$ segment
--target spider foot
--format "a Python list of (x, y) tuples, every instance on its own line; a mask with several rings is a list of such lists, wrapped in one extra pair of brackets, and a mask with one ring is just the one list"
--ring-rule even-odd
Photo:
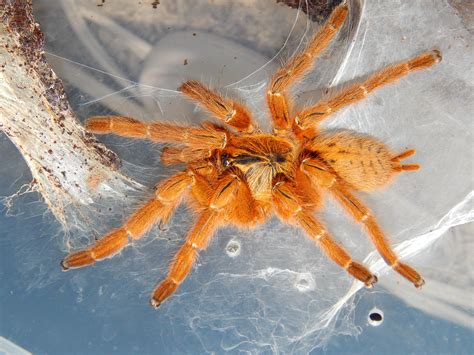
[(155, 308), (155, 309), (159, 307), (163, 301), (169, 297), (175, 292), (179, 285), (178, 283), (171, 279), (165, 279), (154, 291), (152, 297), (150, 301), (151, 306)]
[(64, 260), (65, 259), (61, 260), (60, 264), (61, 268), (62, 271), (64, 272), (69, 270), (69, 268), (66, 264)]
[(425, 283), (424, 279), (420, 278), (420, 280), (414, 284), (416, 288), (422, 288), (422, 287)]
[(78, 268), (89, 265), (93, 264), (96, 261), (88, 250), (83, 250), (85, 251), (79, 251), (71, 254), (67, 256), (62, 260), (60, 264), (62, 269), (62, 271), (67, 271), (72, 268)]
[(374, 284), (378, 281), (377, 277), (369, 271), (366, 267), (359, 263), (352, 261), (347, 268), (347, 272), (353, 276), (357, 279), (364, 283), (367, 288), (372, 288)]
[(414, 284), (416, 288), (420, 288), (424, 285), (425, 281), (424, 280), (416, 270), (406, 264), (398, 262), (393, 265), (393, 269), (410, 281)]
[(372, 274), (369, 279), (364, 282), (366, 288), (370, 289), (373, 288), (374, 284), (378, 282), (378, 279), (376, 275)]
[(150, 298), (150, 305), (155, 309), (159, 308), (159, 307), (161, 304), (161, 302), (152, 298), (151, 300)]
[(436, 62), (438, 63), (442, 61), (442, 56), (441, 51), (437, 49), (433, 49), (432, 52), (433, 57), (434, 57)]

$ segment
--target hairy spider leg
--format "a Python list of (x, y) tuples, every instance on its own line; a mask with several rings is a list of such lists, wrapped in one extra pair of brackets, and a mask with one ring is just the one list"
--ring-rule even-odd
[(318, 124), (333, 113), (347, 106), (364, 99), (372, 92), (376, 89), (396, 81), (414, 71), (424, 70), (441, 61), (441, 53), (437, 50), (424, 53), (416, 57), (400, 63), (391, 65), (377, 72), (361, 83), (352, 84), (344, 88), (338, 94), (325, 96), (317, 103), (314, 106), (308, 107), (297, 113), (295, 118), (295, 122), (300, 129), (307, 129)]
[[(386, 155), (385, 153), (378, 158), (376, 154), (373, 158), (379, 159), (379, 168), (378, 176), (385, 175), (387, 176), (375, 184), (377, 176), (369, 174), (363, 175), (365, 183), (357, 183), (357, 180), (344, 178), (349, 176), (346, 171), (344, 175), (328, 162), (323, 161), (319, 158), (312, 158), (310, 157), (302, 159), (299, 169), (305, 172), (308, 177), (315, 185), (327, 189), (333, 193), (337, 199), (356, 221), (365, 225), (373, 243), (386, 262), (402, 275), (419, 287), (423, 284), (423, 280), (417, 272), (410, 267), (399, 262), (397, 257), (390, 247), (388, 242), (369, 209), (362, 204), (355, 196), (350, 193), (351, 188), (359, 190), (367, 190), (368, 185), (370, 189), (379, 188), (386, 184), (390, 181), (390, 175), (403, 170), (413, 170), (420, 167), (416, 164), (408, 165), (402, 165), (399, 161), (415, 154), (415, 150), (411, 149), (392, 157)], [(314, 141), (308, 144), (307, 148), (312, 148), (321, 149)], [(361, 144), (355, 144), (362, 153), (363, 141), (355, 141)], [(382, 164), (380, 160), (389, 159), (386, 164)], [(354, 172), (360, 173), (356, 168)], [(372, 149), (372, 151), (377, 151), (377, 149)]]
[(384, 234), (380, 228), (376, 220), (369, 209), (363, 205), (363, 203), (353, 195), (340, 183), (335, 183), (330, 189), (336, 198), (355, 220), (365, 226), (372, 241), (378, 251), (386, 263), (396, 271), (415, 285), (415, 287), (419, 288), (424, 284), (424, 280), (416, 270), (409, 266), (399, 261), (398, 257), (392, 249)]
[(161, 154), (161, 161), (163, 165), (168, 166), (180, 164), (185, 164), (202, 160), (208, 158), (210, 155), (212, 150), (208, 148), (197, 149), (193, 147), (179, 146), (177, 147), (163, 147)]
[(203, 180), (196, 180), (196, 184), (193, 190), (193, 194), (199, 202), (203, 203), (207, 200), (208, 207), (203, 210), (194, 225), (189, 232), (185, 242), (175, 256), (173, 262), (171, 263), (167, 277), (154, 289), (150, 302), (153, 307), (158, 308), (162, 302), (173, 294), (189, 273), (197, 257), (199, 251), (206, 248), (215, 231), (222, 222), (225, 217), (225, 207), (234, 200), (239, 188), (241, 181), (235, 174), (226, 174), (218, 182), (209, 198), (209, 194), (210, 190), (208, 184)]
[(157, 286), (153, 292), (150, 302), (154, 308), (158, 308), (162, 302), (173, 294), (184, 280), (190, 271), (197, 258), (198, 251), (206, 248), (218, 225), (218, 212), (211, 210), (205, 210), (198, 219), (188, 235), (185, 243), (176, 254), (172, 263), (171, 263), (167, 277)]
[(327, 47), (344, 23), (349, 10), (347, 3), (345, 2), (334, 9), (329, 18), (323, 26), (313, 37), (302, 52), (294, 56), (272, 76), (267, 92), (267, 101), (273, 121), (274, 128), (276, 132), (285, 131), (291, 128), (292, 124), (291, 114), (292, 102), (286, 90), (304, 75), (314, 64), (316, 59), (323, 50)]
[(216, 117), (224, 123), (229, 125), (235, 128), (239, 131), (249, 133), (253, 131), (253, 124), (250, 112), (242, 105), (230, 99), (225, 98), (221, 95), (205, 86), (200, 81), (191, 80), (183, 83), (179, 89), (184, 94), (191, 99), (198, 102)]
[(97, 261), (110, 257), (120, 252), (124, 247), (128, 245), (131, 239), (138, 239), (156, 223), (159, 221), (166, 223), (173, 211), (181, 201), (186, 191), (194, 182), (194, 175), (190, 172), (181, 172), (169, 178), (157, 186), (154, 198), (150, 200), (133, 214), (129, 218), (120, 228), (116, 229), (97, 241), (86, 249), (81, 251), (74, 252), (65, 257), (61, 263), (62, 269), (65, 271), (72, 268), (78, 268), (93, 264)]
[(225, 131), (219, 130), (208, 124), (202, 127), (195, 127), (185, 126), (161, 122), (156, 122), (148, 124), (144, 123), (132, 118), (121, 116), (92, 116), (86, 122), (86, 129), (92, 133), (101, 134), (107, 134), (112, 133), (120, 136), (132, 138), (147, 139), (156, 142), (171, 143), (189, 146), (195, 149), (207, 149), (207, 151), (214, 149), (220, 149), (226, 146), (227, 139), (227, 135)]
[(365, 284), (366, 287), (372, 287), (377, 281), (377, 277), (370, 272), (366, 267), (359, 263), (352, 260), (351, 256), (335, 241), (324, 227), (312, 214), (311, 210), (305, 207), (305, 202), (300, 198), (296, 192), (298, 188), (287, 182), (280, 181), (275, 184), (273, 191), (273, 198), (277, 215), (283, 220), (289, 222), (296, 221), (299, 226), (305, 231), (309, 238), (316, 242), (327, 256), (351, 275)]

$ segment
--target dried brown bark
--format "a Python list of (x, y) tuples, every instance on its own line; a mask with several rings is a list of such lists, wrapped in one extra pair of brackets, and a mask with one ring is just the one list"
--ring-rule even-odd
[(342, 0), (277, 0), (277, 3), (283, 3), (293, 8), (299, 8), (308, 15), (309, 18), (313, 21), (319, 22), (323, 22), (327, 18), (334, 8), (342, 2)]
[(58, 220), (67, 228), (69, 216), (84, 212), (80, 207), (93, 204), (97, 199), (103, 198), (102, 189), (114, 190), (118, 196), (126, 189), (137, 185), (119, 172), (120, 161), (116, 155), (101, 144), (79, 124), (67, 100), (67, 96), (60, 80), (46, 62), (43, 49), (44, 39), (38, 24), (33, 20), (31, 0), (12, 0), (0, 2), (0, 128), (20, 151), (32, 174), (34, 189), (40, 192), (45, 202)]

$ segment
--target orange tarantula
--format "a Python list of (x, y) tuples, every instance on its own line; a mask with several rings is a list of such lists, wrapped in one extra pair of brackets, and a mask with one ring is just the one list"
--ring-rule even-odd
[(336, 111), (365, 98), (375, 89), (399, 79), (413, 71), (429, 68), (441, 59), (440, 51), (434, 50), (397, 64), (391, 65), (370, 76), (363, 82), (349, 85), (337, 93), (324, 97), (314, 105), (299, 111), (295, 109), (289, 92), (292, 85), (311, 69), (316, 59), (332, 40), (344, 23), (349, 10), (345, 2), (334, 10), (325, 24), (314, 36), (303, 50), (294, 56), (274, 74), (269, 83), (266, 95), (273, 125), (273, 133), (264, 133), (257, 130), (250, 113), (244, 106), (213, 91), (197, 81), (186, 81), (180, 89), (184, 95), (204, 106), (222, 125), (206, 122), (199, 127), (183, 126), (162, 122), (146, 124), (131, 118), (119, 116), (98, 116), (88, 119), (86, 126), (89, 131), (100, 134), (111, 133), (126, 137), (146, 139), (169, 144), (162, 152), (162, 162), (166, 165), (184, 164), (185, 169), (160, 183), (156, 188), (155, 196), (138, 210), (119, 228), (115, 229), (86, 249), (69, 254), (61, 263), (64, 270), (86, 266), (118, 253), (132, 240), (139, 239), (155, 223), (168, 221), (175, 208), (184, 200), (198, 216), (171, 264), (168, 275), (153, 291), (151, 303), (155, 308), (173, 294), (189, 273), (197, 257), (198, 252), (206, 247), (218, 227), (231, 224), (248, 229), (266, 221), (274, 212), (282, 221), (302, 228), (307, 236), (319, 244), (325, 254), (354, 277), (370, 288), (378, 279), (362, 264), (355, 261), (333, 238), (325, 226), (314, 215), (322, 206), (322, 192), (327, 189), (355, 220), (364, 225), (373, 243), (387, 264), (417, 287), (421, 287), (424, 281), (417, 271), (401, 261), (393, 251), (371, 211), (354, 195), (354, 191), (372, 191), (387, 185), (398, 172), (417, 170), (419, 165), (400, 162), (416, 152), (412, 149), (398, 154), (376, 139), (348, 131), (326, 132), (318, 130), (318, 124)]

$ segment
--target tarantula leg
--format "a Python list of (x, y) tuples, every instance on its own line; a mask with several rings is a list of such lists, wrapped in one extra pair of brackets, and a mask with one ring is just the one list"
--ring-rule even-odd
[(289, 62), (278, 70), (273, 76), (269, 84), (267, 94), (267, 101), (276, 131), (290, 129), (292, 123), (290, 117), (291, 105), (285, 92), (290, 86), (301, 78), (313, 65), (316, 59), (319, 55), (328, 45), (342, 26), (347, 16), (349, 10), (346, 2), (335, 8), (329, 18), (320, 30), (316, 33), (302, 52), (291, 58)]
[(107, 134), (112, 133), (123, 137), (147, 139), (154, 142), (175, 143), (189, 146), (195, 149), (220, 149), (226, 146), (227, 140), (227, 136), (224, 131), (215, 129), (209, 125), (204, 127), (192, 127), (160, 122), (147, 124), (132, 118), (121, 116), (92, 116), (86, 122), (86, 129), (92, 133), (101, 134)]
[(187, 188), (193, 184), (194, 178), (192, 174), (188, 172), (182, 172), (171, 177), (159, 185), (155, 193), (155, 197), (149, 201), (132, 215), (123, 226), (111, 232), (107, 235), (97, 241), (87, 249), (80, 251), (71, 253), (62, 260), (61, 265), (64, 271), (73, 268), (78, 268), (93, 264), (97, 261), (110, 257), (120, 252), (123, 248), (129, 244), (129, 239), (139, 239), (151, 226), (159, 221), (167, 221), (173, 211), (179, 203)]
[(201, 215), (189, 233), (184, 244), (175, 256), (168, 273), (167, 277), (154, 289), (150, 303), (154, 308), (158, 308), (162, 302), (173, 294), (184, 280), (190, 271), (198, 255), (198, 251), (206, 248), (214, 232), (218, 225), (218, 212), (211, 210), (205, 210)]
[[(220, 179), (211, 196), (208, 196), (208, 208), (204, 210), (190, 231), (185, 242), (176, 255), (170, 267), (167, 277), (157, 286), (153, 292), (150, 303), (155, 308), (159, 307), (162, 302), (173, 294), (189, 273), (198, 255), (198, 251), (206, 248), (211, 238), (222, 219), (222, 213), (227, 205), (233, 201), (239, 188), (240, 180), (237, 176), (230, 173), (224, 176)], [(201, 192), (208, 191), (208, 187), (206, 183), (198, 180), (196, 184), (196, 190)]]
[(364, 224), (374, 245), (387, 264), (404, 277), (415, 285), (415, 287), (419, 288), (424, 284), (424, 280), (417, 271), (408, 265), (400, 262), (398, 257), (391, 248), (384, 234), (372, 214), (370, 210), (366, 207), (353, 195), (349, 191), (339, 184), (335, 184), (331, 189), (337, 199), (353, 217), (357, 221)]
[(191, 99), (199, 102), (218, 119), (242, 132), (253, 132), (253, 126), (250, 112), (242, 105), (232, 100), (225, 98), (216, 92), (211, 90), (200, 82), (192, 80), (183, 83), (179, 89), (182, 92)]
[(351, 256), (337, 243), (333, 240), (320, 222), (310, 214), (306, 212), (299, 212), (296, 216), (298, 223), (311, 239), (318, 243), (325, 254), (337, 264), (343, 268), (355, 278), (364, 283), (366, 287), (371, 288), (377, 281), (377, 277), (370, 272), (365, 266), (352, 260)]
[(163, 147), (161, 155), (161, 161), (163, 165), (168, 166), (185, 163), (189, 163), (199, 161), (207, 158), (211, 155), (212, 151), (209, 149), (197, 149), (190, 147), (182, 146), (184, 147)]
[(318, 243), (321, 248), (326, 255), (337, 264), (346, 270), (350, 275), (364, 283), (366, 287), (371, 288), (377, 281), (377, 277), (370, 272), (366, 267), (359, 263), (352, 260), (351, 256), (337, 243), (333, 239), (324, 227), (312, 214), (307, 208), (303, 207), (303, 202), (298, 196), (294, 189), (289, 183), (279, 181), (275, 185), (273, 191), (274, 200), (277, 213), (279, 217), (285, 220), (295, 220), (311, 239)]
[(270, 93), (276, 93), (283, 92), (304, 75), (314, 64), (316, 59), (319, 55), (329, 44), (342, 26), (347, 16), (349, 10), (346, 2), (337, 6), (321, 29), (316, 33), (302, 52), (294, 56), (282, 67), (274, 74), (270, 82), (269, 89)]
[(273, 120), (274, 128), (275, 132), (278, 133), (281, 131), (285, 132), (291, 126), (290, 112), (292, 105), (292, 103), (284, 92), (269, 90), (267, 93), (267, 103), (270, 110), (271, 116)]
[(441, 53), (437, 50), (424, 53), (416, 57), (398, 64), (394, 64), (387, 67), (372, 75), (365, 81), (361, 83), (356, 83), (348, 86), (335, 95), (325, 97), (313, 106), (308, 107), (297, 113), (295, 119), (295, 123), (302, 129), (306, 129), (318, 124), (333, 113), (347, 106), (362, 100), (366, 98), (374, 90), (398, 80), (407, 75), (411, 72), (426, 69), (441, 61)]

